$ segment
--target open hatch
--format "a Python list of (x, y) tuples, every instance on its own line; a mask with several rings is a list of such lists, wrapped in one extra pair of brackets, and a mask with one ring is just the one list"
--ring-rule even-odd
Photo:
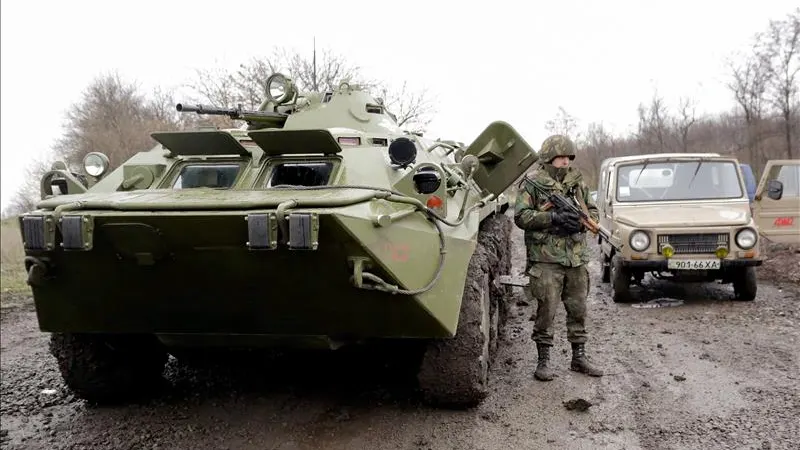
[(330, 132), (324, 129), (300, 130), (271, 129), (252, 131), (247, 134), (264, 152), (266, 156), (305, 154), (321, 154), (328, 155), (340, 153), (342, 148)]
[(151, 137), (161, 144), (165, 148), (170, 151), (171, 155), (195, 155), (199, 156), (222, 155), (230, 155), (251, 156), (251, 152), (246, 148), (233, 136), (228, 132), (217, 130), (191, 130), (189, 131), (183, 131), (161, 132), (152, 133)]
[(475, 181), (485, 191), (498, 195), (504, 191), (530, 167), (538, 158), (537, 154), (517, 132), (508, 123), (501, 121), (494, 121), (465, 149), (465, 154), (471, 154), (477, 157), (480, 163), (474, 174)]

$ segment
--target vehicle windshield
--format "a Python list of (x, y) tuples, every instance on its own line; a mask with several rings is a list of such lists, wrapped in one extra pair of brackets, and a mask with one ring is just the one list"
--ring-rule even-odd
[(230, 188), (233, 184), (240, 169), (240, 164), (191, 164), (183, 167), (173, 185), (173, 189), (208, 188)]
[(621, 166), (617, 172), (617, 182), (616, 199), (620, 202), (658, 201), (725, 199), (741, 198), (743, 196), (739, 172), (734, 162), (724, 161), (678, 161), (674, 162), (654, 162)]

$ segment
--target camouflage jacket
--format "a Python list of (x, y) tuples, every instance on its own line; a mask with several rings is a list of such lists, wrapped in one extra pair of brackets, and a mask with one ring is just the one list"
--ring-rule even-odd
[[(548, 198), (539, 197), (527, 178), (520, 183), (518, 195), (515, 204), (515, 224), (524, 231), (524, 238), (529, 264), (537, 262), (557, 263), (566, 266), (576, 267), (588, 262), (588, 251), (585, 231), (568, 236), (557, 236), (551, 222), (550, 210), (541, 211)], [(555, 190), (572, 199), (582, 198), (590, 217), (594, 220), (598, 221), (598, 211), (588, 189), (584, 183), (580, 171), (574, 168), (569, 168), (562, 182), (557, 182), (544, 168), (539, 167), (529, 177), (540, 186), (550, 191)], [(578, 207), (583, 209), (579, 202)]]

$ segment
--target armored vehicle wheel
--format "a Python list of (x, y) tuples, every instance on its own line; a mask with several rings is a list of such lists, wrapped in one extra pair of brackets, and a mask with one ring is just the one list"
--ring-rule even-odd
[(745, 267), (739, 271), (734, 279), (733, 284), (735, 296), (737, 300), (748, 301), (752, 301), (755, 299), (757, 292), (757, 281), (756, 272), (754, 267)]
[(495, 355), (498, 347), (498, 342), (500, 337), (501, 323), (500, 311), (496, 302), (490, 299), (489, 329), (490, 331), (490, 336), (489, 349), (490, 355)]
[[(464, 293), (456, 336), (451, 339), (436, 340), (430, 343), (425, 351), (418, 375), (419, 386), (427, 403), (439, 406), (470, 407), (482, 401), (488, 395), (488, 370), (489, 366), (491, 333), (490, 328), (490, 302), (488, 288), (488, 274), (483, 273), (468, 277)], [(470, 264), (470, 276), (476, 271)]]
[(612, 288), (612, 298), (615, 303), (627, 303), (633, 301), (630, 292), (631, 272), (622, 265), (622, 260), (618, 255), (612, 256), (610, 271), (610, 276)]
[(169, 355), (155, 337), (147, 335), (120, 335), (52, 333), (50, 344), (50, 352), (56, 358), (60, 372), (67, 386), (78, 396), (90, 402), (100, 404), (118, 402), (147, 392), (164, 379), (160, 377)]
[(490, 217), (482, 224), (478, 239), (478, 244), (469, 264), (462, 300), (458, 326), (455, 337), (430, 342), (425, 351), (417, 377), (425, 402), (438, 406), (469, 407), (478, 404), (488, 395), (488, 372), (499, 340), (500, 330), (505, 320), (505, 290), (494, 285), (493, 281), (510, 267), (508, 240), (510, 229), (510, 218), (500, 214)]

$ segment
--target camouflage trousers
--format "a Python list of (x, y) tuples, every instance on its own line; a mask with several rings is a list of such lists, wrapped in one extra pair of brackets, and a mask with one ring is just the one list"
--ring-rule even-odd
[(588, 340), (585, 326), (586, 308), (586, 301), (589, 289), (589, 273), (585, 264), (577, 267), (568, 267), (553, 263), (532, 263), (528, 271), (529, 279), (529, 285), (526, 293), (531, 301), (535, 301), (537, 308), (532, 318), (535, 322), (532, 338), (535, 342), (549, 345), (553, 345), (553, 324), (559, 303), (563, 302), (566, 312), (567, 339), (570, 343), (584, 343)]

